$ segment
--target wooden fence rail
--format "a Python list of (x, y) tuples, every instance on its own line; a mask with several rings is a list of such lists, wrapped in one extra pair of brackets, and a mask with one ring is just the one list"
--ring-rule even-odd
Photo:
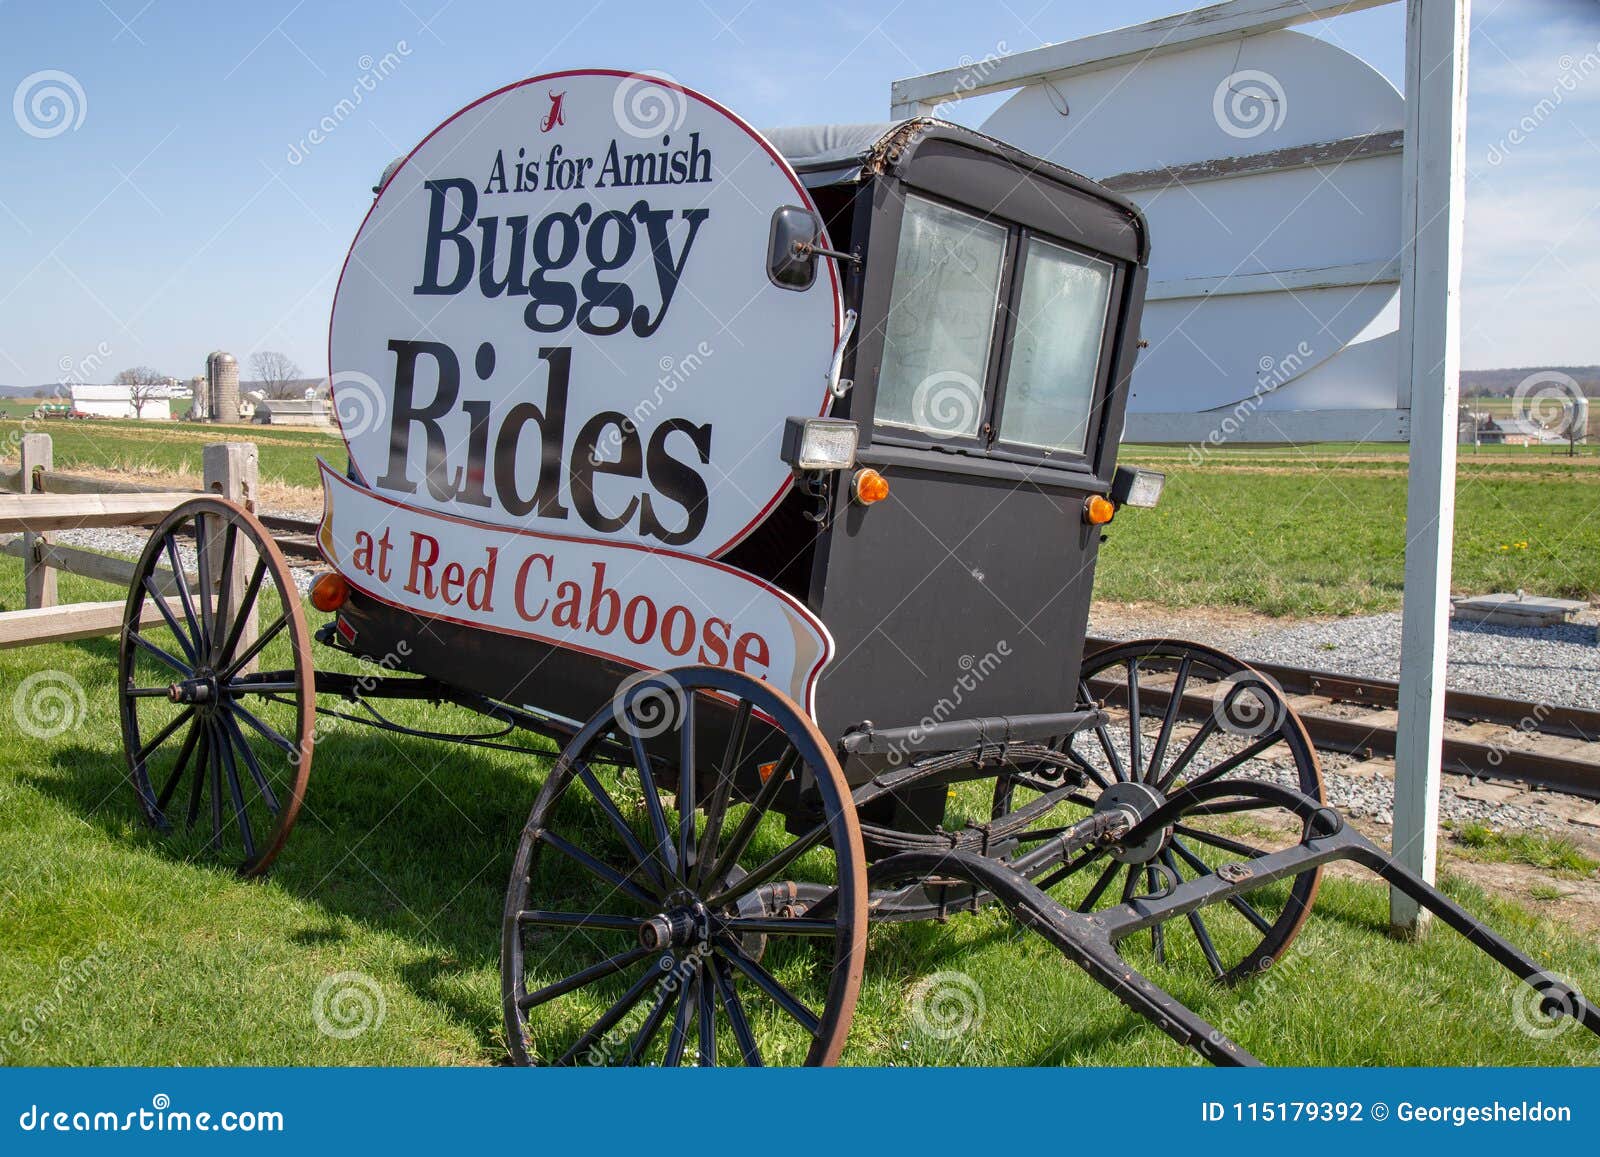
[[(214, 493), (253, 509), (258, 486), (258, 458), (254, 443), (226, 443), (205, 447), (203, 492), (146, 488), (134, 483), (108, 481), (54, 470), (50, 435), (34, 433), (22, 438), (20, 469), (0, 471), (0, 501), (0, 534), (22, 532), (19, 537), (0, 542), (0, 553), (23, 560), (26, 609), (0, 613), (0, 649), (120, 633), (124, 606), (122, 600), (58, 605), (56, 575), (60, 571), (121, 585), (130, 584), (138, 564), (132, 559), (52, 542), (50, 534), (65, 530), (148, 526), (160, 522), (178, 505), (200, 493)], [(164, 567), (155, 579), (162, 594), (176, 594), (178, 577)], [(147, 602), (142, 625), (160, 621), (159, 608)], [(181, 581), (198, 594), (198, 583), (193, 574), (184, 574)], [(235, 575), (231, 582), (242, 587), (243, 575)], [(220, 573), (220, 559), (212, 559), (216, 573)], [(208, 553), (220, 545), (207, 542)]]

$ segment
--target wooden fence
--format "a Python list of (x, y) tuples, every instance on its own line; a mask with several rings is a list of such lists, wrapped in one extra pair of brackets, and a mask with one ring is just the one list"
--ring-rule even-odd
[[(23, 560), (26, 608), (0, 613), (0, 649), (116, 634), (123, 628), (124, 600), (60, 605), (57, 593), (57, 573), (61, 571), (121, 585), (129, 585), (138, 566), (134, 559), (56, 543), (51, 535), (64, 530), (148, 526), (158, 523), (179, 504), (201, 493), (218, 494), (254, 511), (258, 482), (258, 456), (254, 443), (218, 443), (203, 448), (203, 491), (160, 490), (53, 470), (53, 447), (49, 434), (32, 433), (22, 439), (19, 470), (0, 470), (0, 534), (21, 534), (0, 542), (0, 553)], [(175, 593), (178, 580), (195, 592), (198, 584), (192, 573), (177, 577), (165, 568), (158, 573), (157, 584), (163, 594)], [(159, 622), (159, 610), (147, 600), (145, 622)], [(218, 557), (212, 573), (222, 573)]]

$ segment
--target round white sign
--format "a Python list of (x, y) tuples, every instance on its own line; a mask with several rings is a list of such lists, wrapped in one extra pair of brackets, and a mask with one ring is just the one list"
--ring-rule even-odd
[(768, 278), (766, 258), (773, 211), (784, 205), (814, 206), (791, 169), (761, 136), (727, 109), (662, 77), (587, 69), (535, 77), (491, 94), (447, 119), (394, 170), (362, 224), (336, 290), (330, 333), (330, 368), (335, 410), (357, 474), (366, 486), (411, 504), (481, 521), (579, 537), (607, 537), (716, 557), (754, 528), (787, 490), (792, 475), (778, 455), (784, 419), (826, 411), (825, 372), (838, 334), (842, 304), (831, 261), (806, 291), (782, 288)]

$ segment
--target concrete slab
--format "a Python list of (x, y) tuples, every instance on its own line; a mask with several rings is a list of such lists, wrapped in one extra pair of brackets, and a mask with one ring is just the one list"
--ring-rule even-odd
[(1569, 621), (1588, 606), (1585, 601), (1525, 595), (1519, 592), (1465, 597), (1454, 600), (1452, 604), (1452, 617), (1457, 620), (1516, 626), (1553, 626)]

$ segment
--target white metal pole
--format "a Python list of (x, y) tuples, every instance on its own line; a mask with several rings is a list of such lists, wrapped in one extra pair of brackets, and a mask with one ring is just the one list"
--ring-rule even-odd
[[(1411, 425), (1393, 840), (1395, 859), (1432, 881), (1435, 871), (1454, 515), (1459, 357), (1459, 299), (1465, 176), (1465, 111), (1470, 0), (1407, 0), (1406, 98), (1400, 377), (1410, 385)], [(1425, 929), (1425, 914), (1409, 897), (1391, 891), (1391, 927), (1414, 936)]]

